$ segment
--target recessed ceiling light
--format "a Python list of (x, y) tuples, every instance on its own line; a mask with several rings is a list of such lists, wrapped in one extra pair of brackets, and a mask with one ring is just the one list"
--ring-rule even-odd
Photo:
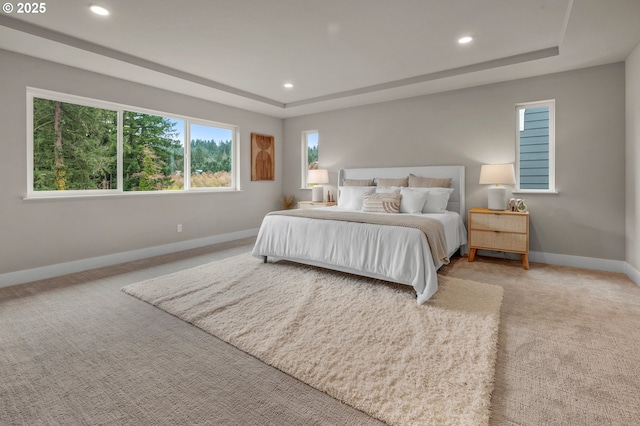
[(473, 39), (473, 38), (469, 36), (467, 36), (460, 38), (458, 41), (459, 44), (466, 44), (470, 43)]
[(291, 83), (285, 83), (284, 86), (286, 88), (293, 88), (293, 84)]
[(110, 13), (106, 8), (96, 5), (92, 5), (91, 4), (90, 9), (93, 13), (103, 16), (106, 16), (110, 14)]

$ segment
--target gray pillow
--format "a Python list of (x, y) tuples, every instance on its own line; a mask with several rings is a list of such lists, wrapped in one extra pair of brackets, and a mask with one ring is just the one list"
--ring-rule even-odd
[(446, 188), (450, 187), (451, 182), (453, 178), (441, 178), (421, 177), (410, 174), (409, 177), (409, 187), (441, 187)]
[(377, 178), (375, 179), (377, 187), (378, 186), (388, 186), (403, 187), (407, 187), (409, 178), (407, 177), (403, 177), (405, 178)]
[(374, 186), (374, 184), (373, 179), (344, 179), (342, 186)]

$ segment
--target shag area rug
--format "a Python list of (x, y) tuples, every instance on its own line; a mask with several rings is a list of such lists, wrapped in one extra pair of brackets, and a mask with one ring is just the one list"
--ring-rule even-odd
[(439, 276), (439, 291), (425, 305), (417, 305), (413, 288), (287, 262), (267, 263), (248, 254), (244, 254), (127, 286), (122, 290), (188, 322), (306, 383), (389, 424), (406, 425), (487, 425), (489, 421), (490, 398), (493, 387), (500, 311), (503, 293), (502, 287), (465, 280)]

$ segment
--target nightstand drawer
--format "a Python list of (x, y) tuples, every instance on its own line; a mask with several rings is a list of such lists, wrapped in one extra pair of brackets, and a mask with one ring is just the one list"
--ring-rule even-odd
[[(469, 245), (476, 248), (482, 249), (528, 253), (528, 239), (526, 234), (510, 233), (506, 233), (494, 231), (470, 230), (469, 235)], [(477, 215), (480, 216), (487, 216), (485, 215)]]
[(527, 217), (522, 215), (508, 214), (480, 213), (472, 213), (470, 216), (471, 223), (469, 224), (471, 229), (483, 229), (495, 231), (508, 232), (527, 233)]

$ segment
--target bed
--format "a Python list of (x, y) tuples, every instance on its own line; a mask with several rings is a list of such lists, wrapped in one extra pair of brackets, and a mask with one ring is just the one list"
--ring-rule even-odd
[[(451, 179), (449, 197), (438, 213), (354, 213), (357, 208), (349, 205), (345, 194), (341, 193), (337, 206), (301, 211), (272, 212), (265, 217), (261, 225), (252, 254), (266, 261), (269, 257), (272, 261), (287, 260), (412, 286), (416, 292), (417, 303), (423, 304), (437, 292), (437, 270), (467, 243), (467, 235), (463, 220), (465, 209), (465, 166), (420, 166), (418, 167), (360, 168), (340, 170), (338, 184), (342, 192), (347, 192), (343, 183), (373, 179), (400, 179), (412, 175), (422, 177)], [(421, 225), (413, 226), (413, 223), (431, 222), (440, 232), (440, 240), (433, 240)], [(390, 187), (379, 185), (373, 191), (393, 191)], [(420, 191), (404, 188), (405, 199), (409, 201), (409, 194)], [(411, 224), (388, 224), (387, 222), (403, 220)], [(367, 193), (368, 189), (348, 189)]]

